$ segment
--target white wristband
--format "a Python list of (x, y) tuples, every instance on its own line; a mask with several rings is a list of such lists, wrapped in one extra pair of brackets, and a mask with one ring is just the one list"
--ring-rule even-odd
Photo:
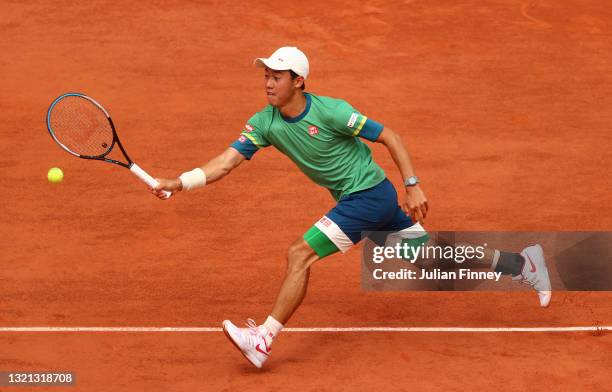
[(180, 174), (179, 178), (182, 184), (183, 190), (187, 191), (205, 186), (206, 182), (206, 176), (203, 170), (199, 168), (196, 168), (191, 171)]

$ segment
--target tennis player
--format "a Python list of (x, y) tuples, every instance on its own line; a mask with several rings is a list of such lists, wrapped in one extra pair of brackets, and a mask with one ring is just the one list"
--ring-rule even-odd
[[(345, 252), (370, 232), (381, 231), (404, 233), (425, 232), (420, 223), (427, 217), (429, 206), (407, 151), (399, 134), (364, 115), (344, 100), (315, 95), (304, 91), (309, 72), (309, 62), (304, 53), (295, 47), (281, 47), (268, 58), (257, 58), (254, 65), (263, 68), (268, 105), (249, 119), (237, 140), (222, 153), (203, 166), (184, 173), (175, 179), (158, 179), (160, 185), (151, 191), (164, 200), (163, 190), (171, 192), (190, 191), (220, 180), (246, 160), (250, 160), (260, 150), (269, 146), (274, 146), (296, 164), (301, 171), (315, 183), (328, 189), (337, 204), (288, 248), (286, 275), (271, 313), (262, 325), (257, 325), (252, 319), (248, 319), (248, 328), (239, 328), (228, 320), (223, 321), (223, 330), (230, 340), (254, 366), (261, 367), (270, 355), (272, 344), (305, 297), (311, 264), (335, 252)], [(548, 274), (541, 247), (537, 245), (526, 248), (521, 254), (495, 251), (491, 259), (491, 268), (518, 277), (535, 286), (539, 294), (542, 306), (547, 306), (551, 295)], [(395, 188), (372, 158), (371, 150), (364, 141), (384, 144), (405, 180), (399, 201)]]

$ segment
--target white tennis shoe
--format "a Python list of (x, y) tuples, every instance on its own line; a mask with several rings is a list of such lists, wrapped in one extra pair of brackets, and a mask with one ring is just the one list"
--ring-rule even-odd
[(539, 244), (538, 244), (524, 248), (520, 255), (524, 258), (524, 263), (520, 274), (512, 278), (514, 280), (522, 280), (522, 283), (532, 285), (538, 293), (538, 295), (541, 307), (547, 307), (550, 302), (552, 294), (550, 280), (542, 248)]
[(263, 364), (268, 358), (271, 352), (271, 341), (268, 343), (265, 338), (267, 332), (264, 326), (257, 326), (254, 320), (248, 318), (247, 323), (248, 328), (240, 328), (234, 325), (230, 320), (223, 320), (223, 330), (225, 334), (235, 347), (239, 349), (244, 356), (257, 368), (261, 368)]

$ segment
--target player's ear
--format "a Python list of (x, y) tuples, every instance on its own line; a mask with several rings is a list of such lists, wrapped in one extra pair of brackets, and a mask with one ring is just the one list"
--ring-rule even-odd
[(294, 86), (297, 88), (301, 89), (305, 82), (304, 83), (304, 78), (301, 76), (299, 76), (294, 79)]

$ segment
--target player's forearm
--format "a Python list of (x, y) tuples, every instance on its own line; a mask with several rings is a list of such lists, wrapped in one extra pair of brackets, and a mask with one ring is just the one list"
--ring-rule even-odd
[(207, 184), (215, 182), (219, 180), (231, 172), (234, 167), (224, 155), (219, 155), (211, 160), (203, 166), (201, 168), (204, 172), (206, 176), (206, 182)]
[(191, 190), (205, 186), (205, 185), (219, 180), (229, 173), (234, 168), (240, 164), (241, 160), (234, 157), (230, 154), (225, 153), (211, 160), (203, 166), (184, 173), (174, 179), (156, 179), (161, 184), (152, 191), (159, 197), (162, 195), (161, 190), (172, 192)]
[(203, 166), (186, 173), (184, 173), (176, 180), (178, 181), (177, 188), (179, 190), (188, 190), (200, 187), (217, 181), (227, 175), (245, 159), (243, 155), (233, 148), (229, 148), (218, 156), (212, 159)]
[(390, 130), (384, 129), (385, 134), (383, 138), (379, 141), (386, 146), (391, 156), (401, 173), (404, 180), (415, 175), (415, 172), (408, 152), (404, 145), (403, 141), (400, 135)]

